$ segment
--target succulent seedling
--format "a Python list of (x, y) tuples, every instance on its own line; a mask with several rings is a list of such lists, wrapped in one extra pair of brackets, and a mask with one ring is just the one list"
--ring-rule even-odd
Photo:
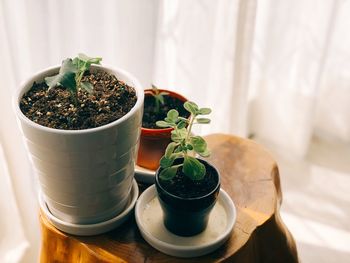
[[(194, 136), (192, 133), (192, 128), (194, 124), (209, 124), (211, 119), (198, 117), (202, 115), (207, 115), (211, 113), (211, 108), (200, 108), (193, 102), (188, 101), (184, 103), (184, 108), (190, 113), (190, 117), (187, 119), (179, 116), (179, 112), (173, 109), (168, 112), (166, 118), (162, 121), (157, 121), (157, 126), (165, 128), (168, 127), (172, 127), (171, 137), (172, 141), (167, 147), (163, 156), (160, 161), (160, 165), (162, 169), (159, 176), (162, 180), (170, 180), (176, 175), (179, 168), (182, 167), (182, 172), (188, 177), (193, 180), (199, 180), (203, 179), (206, 173), (206, 169), (204, 165), (190, 154), (193, 152), (203, 157), (208, 157), (210, 153), (207, 147), (206, 141), (200, 136)], [(174, 164), (175, 160), (179, 159), (183, 157), (182, 162)]]
[(90, 69), (91, 64), (99, 64), (102, 59), (98, 57), (96, 58), (91, 58), (83, 54), (78, 54), (78, 57), (74, 58), (75, 59), (68, 58), (64, 60), (58, 74), (50, 77), (46, 77), (45, 80), (46, 83), (49, 87), (49, 89), (53, 88), (57, 86), (62, 86), (68, 89), (72, 97), (75, 104), (77, 103), (78, 93), (78, 89), (84, 89), (89, 93), (93, 93), (93, 85), (89, 82), (82, 82), (82, 78), (85, 72)]
[(152, 84), (152, 91), (151, 95), (152, 95), (155, 101), (155, 106), (154, 108), (156, 113), (159, 113), (160, 109), (160, 105), (164, 105), (164, 95), (168, 95), (170, 93), (166, 92), (160, 91), (159, 90), (156, 86)]

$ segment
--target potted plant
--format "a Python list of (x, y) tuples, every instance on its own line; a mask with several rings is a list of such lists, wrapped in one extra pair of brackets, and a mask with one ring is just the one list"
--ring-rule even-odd
[(194, 124), (201, 124), (210, 123), (210, 119), (199, 116), (210, 114), (211, 110), (208, 108), (199, 108), (194, 102), (185, 102), (184, 107), (190, 114), (189, 119), (180, 117), (178, 112), (173, 109), (169, 111), (164, 121), (158, 121), (157, 125), (161, 127), (168, 127), (173, 128), (171, 135), (172, 142), (167, 146), (164, 156), (160, 159), (160, 166), (156, 173), (155, 182), (158, 197), (163, 213), (163, 218), (165, 227), (174, 234), (182, 236), (190, 236), (195, 235), (203, 231), (207, 226), (209, 214), (216, 202), (220, 189), (220, 179), (219, 174), (216, 168), (204, 160), (191, 155), (192, 152), (202, 157), (208, 157), (210, 153), (207, 148), (207, 142), (200, 136), (193, 135), (191, 131)]
[(159, 89), (152, 84), (152, 89), (146, 89), (145, 92), (144, 108), (140, 139), (140, 142), (138, 151), (137, 164), (142, 167), (155, 171), (159, 166), (159, 161), (163, 154), (167, 145), (171, 142), (171, 135), (172, 127), (158, 127), (155, 122), (165, 118), (167, 113), (170, 109), (176, 109), (180, 115), (187, 118), (189, 115), (187, 111), (183, 108), (183, 103), (188, 99), (177, 93), (169, 90)]
[(135, 159), (141, 124), (144, 95), (143, 90), (137, 79), (125, 71), (99, 65), (102, 58), (91, 58), (81, 54), (76, 58), (63, 60), (61, 67), (57, 66), (41, 71), (23, 83), (15, 99), (15, 109), (36, 173), (39, 177), (40, 187), (47, 205), (52, 214), (63, 221), (78, 224), (91, 224), (105, 221), (112, 218), (121, 212), (127, 204), (133, 180)]

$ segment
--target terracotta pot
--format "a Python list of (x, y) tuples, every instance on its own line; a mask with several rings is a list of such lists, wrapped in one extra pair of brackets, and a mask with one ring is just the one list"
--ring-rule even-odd
[(206, 166), (207, 171), (210, 170), (211, 174), (215, 176), (216, 180), (216, 186), (209, 192), (199, 197), (187, 198), (181, 197), (168, 192), (161, 184), (159, 177), (161, 169), (158, 169), (156, 173), (156, 181), (155, 183), (159, 201), (163, 212), (163, 221), (166, 228), (173, 233), (180, 236), (192, 236), (201, 233), (207, 227), (209, 216), (217, 200), (220, 189), (220, 178), (218, 170), (213, 166), (204, 160), (197, 159)]
[[(138, 151), (137, 164), (139, 166), (153, 170), (156, 170), (159, 166), (159, 162), (160, 158), (164, 155), (165, 150), (167, 146), (171, 141), (171, 134), (172, 128), (157, 129), (153, 129), (141, 127), (141, 131), (139, 147)], [(163, 89), (159, 89), (160, 92), (165, 92), (169, 93), (168, 96), (174, 97), (184, 102), (188, 100), (181, 95), (175, 92)], [(145, 96), (151, 96), (153, 90), (149, 89), (145, 89)]]

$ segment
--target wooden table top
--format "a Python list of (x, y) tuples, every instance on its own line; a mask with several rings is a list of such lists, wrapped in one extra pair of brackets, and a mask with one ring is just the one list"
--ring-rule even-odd
[[(40, 217), (42, 232), (41, 262), (174, 262), (298, 262), (297, 250), (293, 238), (281, 220), (279, 213), (282, 198), (278, 168), (273, 158), (263, 147), (253, 141), (229, 135), (214, 134), (206, 137), (212, 153), (209, 161), (217, 167), (221, 175), (222, 188), (230, 195), (237, 208), (237, 220), (230, 239), (218, 250), (206, 256), (188, 259), (182, 259), (168, 256), (151, 247), (142, 237), (137, 227), (133, 217), (117, 229), (102, 235), (87, 237), (79, 237), (66, 234), (58, 230), (41, 213)], [(145, 186), (140, 185), (140, 191), (144, 190)]]

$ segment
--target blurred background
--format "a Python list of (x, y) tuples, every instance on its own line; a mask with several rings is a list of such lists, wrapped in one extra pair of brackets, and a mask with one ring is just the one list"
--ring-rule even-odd
[(296, 239), (301, 262), (349, 262), (350, 252), (350, 38), (350, 0), (281, 0), (221, 0), (217, 1), (203, 0), (182, 1), (178, 0), (152, 0), (145, 1), (127, 0), (0, 0), (0, 254), (0, 262), (37, 262), (40, 248), (36, 181), (27, 157), (11, 104), (11, 97), (22, 81), (40, 69), (60, 63), (64, 59), (82, 53), (103, 58), (103, 63), (126, 69), (136, 76), (147, 89), (152, 83), (159, 87), (178, 91), (201, 106), (212, 107), (212, 124), (196, 132), (203, 134), (218, 132), (253, 138), (266, 146), (274, 155), (279, 165), (283, 193), (282, 218)]

